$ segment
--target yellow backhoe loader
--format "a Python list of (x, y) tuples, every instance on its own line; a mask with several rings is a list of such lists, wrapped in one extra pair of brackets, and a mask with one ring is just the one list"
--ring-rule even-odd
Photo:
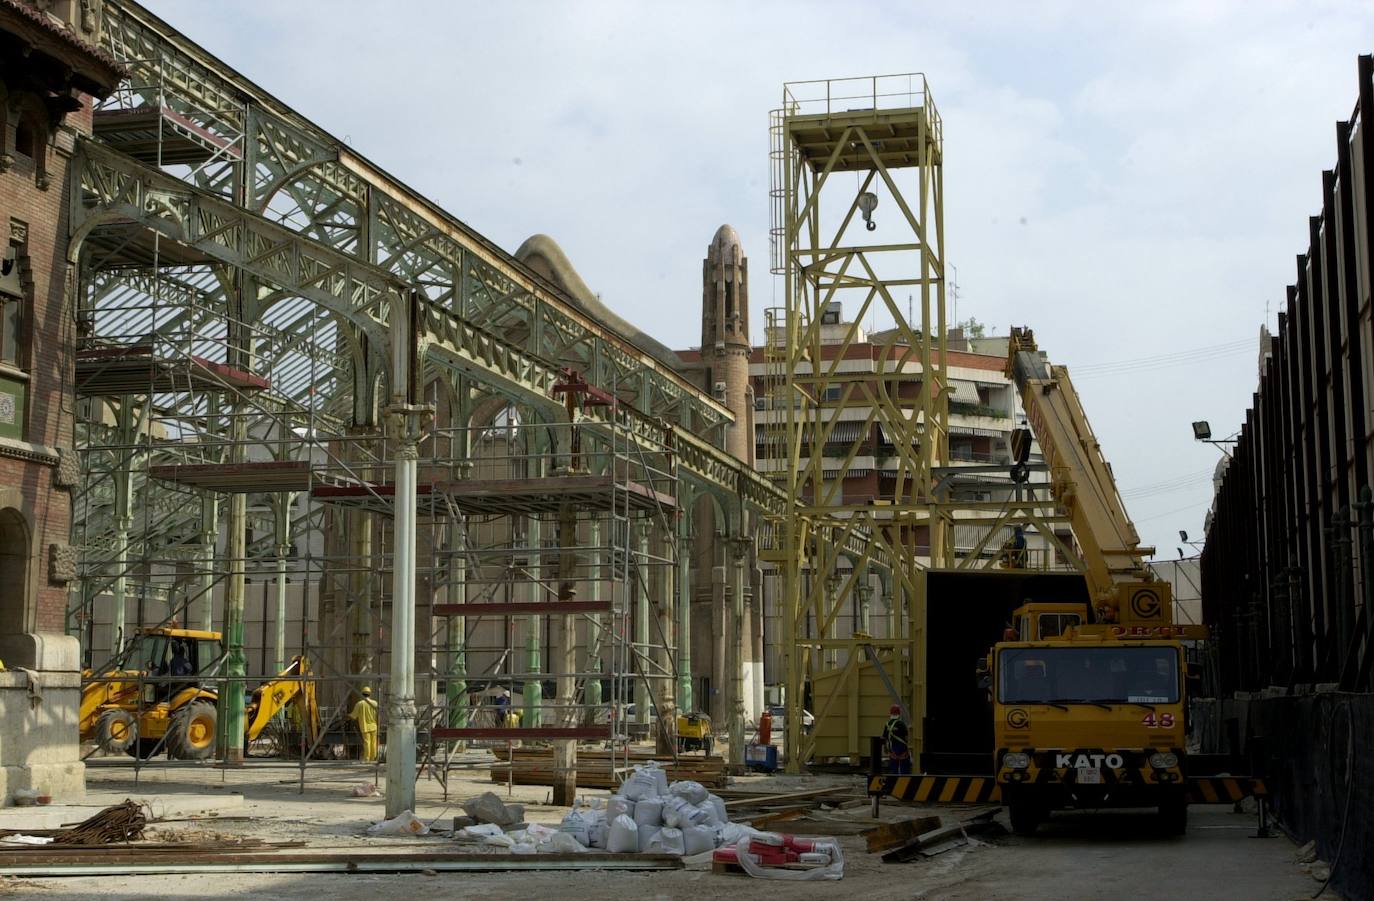
[[(215, 751), (219, 695), (211, 680), (224, 668), (220, 633), (161, 626), (141, 630), (123, 652), (99, 672), (85, 671), (80, 712), (81, 741), (93, 741), (106, 752), (126, 752), (144, 759), (164, 749), (171, 758), (196, 760), (210, 757)], [(298, 655), (274, 678), (259, 685), (246, 700), (244, 746), (257, 739), (280, 712), (289, 711), (290, 731), (303, 732), (306, 745), (313, 745), (320, 733), (320, 715), (306, 660)]]

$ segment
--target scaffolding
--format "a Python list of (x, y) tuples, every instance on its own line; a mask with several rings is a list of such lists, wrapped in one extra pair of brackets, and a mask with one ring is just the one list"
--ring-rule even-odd
[[(139, 632), (169, 623), (223, 634), (225, 656), (201, 678), (220, 695), (219, 753), (228, 761), (241, 749), (230, 730), (254, 684), (278, 675), (299, 654), (307, 663), (294, 679), (315, 685), (323, 726), (313, 743), (276, 728), (246, 751), (295, 757), (302, 770), (357, 753), (344, 717), (363, 685), (377, 691), (385, 731), (393, 703), (388, 669), (398, 501), (407, 499), (415, 515), (417, 724), (424, 772), (442, 781), (473, 744), (551, 741), (562, 756), (557, 771), (571, 778), (575, 742), (594, 740), (624, 765), (630, 741), (650, 737), (671, 747), (678, 662), (675, 628), (679, 468), (719, 467), (714, 446), (673, 436), (676, 423), (716, 436), (727, 413), (571, 309), (455, 219), (436, 228), (402, 191), (369, 191), (368, 181), (385, 178), (354, 157), (350, 172), (330, 138), (276, 103), (132, 2), (109, 4), (103, 41), (132, 74), (94, 113), (94, 141), (82, 146), (73, 227), (80, 251), (77, 284), (76, 440), (82, 467), (72, 542), (83, 550), (67, 616), (96, 682), (116, 679), (108, 667)], [(425, 431), (415, 433), (415, 497), (398, 499), (397, 462), (409, 452), (383, 421), (383, 385)], [(494, 712), (504, 695), (520, 698), (518, 730)], [(140, 698), (168, 680), (136, 676)], [(393, 360), (412, 358), (388, 377), (387, 343)], [(135, 766), (176, 764), (135, 754)]]

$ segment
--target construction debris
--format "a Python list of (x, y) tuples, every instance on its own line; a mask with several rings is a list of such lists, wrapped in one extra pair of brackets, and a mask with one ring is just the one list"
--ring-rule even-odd
[[(491, 792), (486, 792), (463, 803), (461, 807), (474, 824), (493, 824), (505, 828), (515, 828), (524, 821), (524, 806), (520, 804), (507, 805)], [(462, 828), (457, 826), (455, 821), (455, 828)]]
[(911, 840), (941, 827), (942, 823), (940, 816), (924, 816), (881, 825), (862, 832), (867, 844), (867, 852), (872, 853), (884, 852), (908, 844)]
[(931, 857), (968, 843), (972, 835), (1000, 834), (1006, 830), (990, 814), (985, 813), (958, 823), (929, 830), (883, 854), (881, 859), (885, 863), (907, 862), (920, 857)]

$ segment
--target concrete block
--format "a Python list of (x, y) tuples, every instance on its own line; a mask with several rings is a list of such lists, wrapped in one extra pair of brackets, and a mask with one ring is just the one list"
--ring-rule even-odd
[(9, 668), (24, 667), (32, 670), (58, 672), (80, 672), (80, 645), (77, 638), (57, 633), (17, 633), (0, 636), (0, 658)]
[[(58, 802), (78, 802), (85, 798), (84, 764), (74, 760), (66, 763), (42, 764), (27, 766), (0, 766), (0, 797), (7, 806), (12, 804), (14, 791), (20, 789), (35, 789), (50, 795)], [(27, 824), (31, 828), (51, 828)]]

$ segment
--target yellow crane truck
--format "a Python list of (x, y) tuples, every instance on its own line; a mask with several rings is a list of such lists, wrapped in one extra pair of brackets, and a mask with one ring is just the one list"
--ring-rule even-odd
[[(219, 692), (206, 684), (224, 665), (220, 633), (161, 626), (140, 630), (126, 648), (100, 672), (85, 671), (80, 711), (80, 740), (95, 742), (102, 750), (148, 758), (164, 748), (169, 757), (192, 760), (205, 759), (215, 752)], [(321, 730), (320, 715), (305, 658), (297, 656), (274, 678), (257, 687), (247, 699), (244, 744), (258, 739), (278, 714), (290, 707), (294, 709), (294, 728), (303, 731), (308, 745), (313, 745)]]
[(1016, 834), (1032, 834), (1052, 809), (1157, 806), (1163, 830), (1176, 835), (1186, 830), (1188, 793), (1185, 737), (1187, 672), (1183, 646), (1166, 627), (1137, 632), (1121, 625), (1089, 624), (1083, 605), (1031, 604), (1016, 610), (1013, 633), (994, 646), (983, 667), (983, 682), (991, 695), (994, 721), (996, 783)]
[[(1077, 543), (1088, 602), (1025, 601), (1011, 612), (1012, 622), (1002, 636), (988, 635), (990, 650), (978, 665), (978, 683), (986, 689), (993, 719), (992, 776), (872, 777), (869, 791), (876, 799), (885, 793), (912, 800), (1002, 801), (1017, 833), (1031, 834), (1053, 809), (1156, 806), (1167, 832), (1185, 832), (1189, 801), (1232, 801), (1265, 791), (1261, 779), (1201, 779), (1190, 774), (1186, 750), (1187, 672), (1183, 640), (1206, 639), (1205, 626), (1173, 624), (1170, 584), (1155, 579), (1145, 562), (1154, 549), (1142, 546), (1065, 366), (1051, 366), (1038, 351), (1030, 329), (1013, 328), (1010, 335), (1006, 372), (1017, 388), (1030, 428), (1013, 433), (1012, 482), (1026, 482), (1032, 431), (1040, 446), (1054, 499), (1065, 514)], [(1023, 569), (1024, 551), (1002, 558), (1001, 569)]]

